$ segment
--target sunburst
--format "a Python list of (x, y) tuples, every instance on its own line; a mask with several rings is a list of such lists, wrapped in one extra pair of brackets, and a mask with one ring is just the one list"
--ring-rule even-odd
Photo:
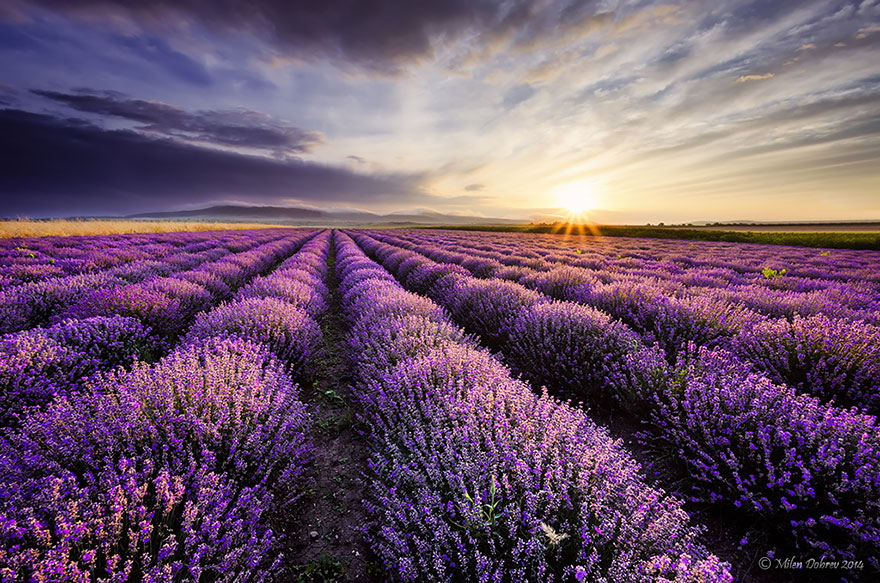
[(587, 228), (594, 235), (600, 235), (597, 225), (590, 217), (590, 213), (598, 208), (601, 201), (600, 190), (594, 181), (587, 179), (563, 184), (553, 190), (557, 205), (568, 214), (566, 220), (557, 224), (553, 231), (555, 233), (564, 229), (566, 237), (576, 231), (577, 235), (585, 236)]

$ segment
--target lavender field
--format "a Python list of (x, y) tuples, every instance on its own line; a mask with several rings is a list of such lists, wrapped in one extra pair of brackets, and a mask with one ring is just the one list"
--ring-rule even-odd
[(278, 229), (4, 239), (0, 245), (0, 581), (17, 581), (362, 581), (599, 582), (874, 581), (880, 565), (880, 252), (709, 242), (430, 230)]

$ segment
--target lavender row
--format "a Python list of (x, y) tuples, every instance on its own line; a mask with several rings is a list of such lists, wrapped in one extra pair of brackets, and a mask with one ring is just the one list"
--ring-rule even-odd
[[(556, 237), (554, 241), (521, 234), (518, 240), (500, 244), (497, 234), (481, 234), (469, 238), (441, 235), (405, 234), (406, 239), (430, 244), (442, 241), (445, 252), (457, 254), (457, 261), (467, 260), (477, 253), (484, 259), (482, 269), (500, 271), (506, 266), (523, 267), (545, 271), (564, 266), (575, 269), (594, 289), (612, 292), (619, 286), (641, 290), (648, 295), (665, 295), (681, 297), (704, 296), (712, 300), (731, 302), (768, 316), (790, 318), (796, 315), (820, 314), (880, 324), (880, 252), (850, 251), (849, 260), (838, 257), (820, 256), (824, 269), (809, 266), (814, 251), (780, 247), (769, 249), (787, 258), (769, 262), (759, 245), (737, 244), (738, 258), (726, 256), (723, 264), (713, 254), (717, 244), (675, 242), (683, 249), (673, 260), (655, 261), (647, 251), (649, 244), (644, 243), (638, 248), (646, 251), (611, 259), (592, 249), (604, 244), (587, 239), (585, 252)], [(861, 269), (840, 275), (858, 257)], [(543, 246), (569, 246), (564, 251), (556, 252)], [(738, 262), (746, 262), (746, 267), (737, 267)]]
[(500, 280), (481, 280), (463, 274), (461, 266), (436, 263), (420, 255), (356, 234), (357, 242), (415, 292), (425, 293), (449, 309), (456, 321), (502, 350), (508, 362), (530, 380), (566, 392), (601, 408), (611, 402), (648, 423), (656, 443), (674, 453), (689, 474), (695, 500), (720, 504), (748, 517), (754, 529), (782, 534), (778, 539), (779, 549), (818, 554), (830, 559), (868, 559), (876, 569), (880, 541), (880, 437), (874, 417), (826, 405), (755, 374), (738, 359), (722, 349), (693, 348), (673, 366), (668, 364), (659, 348), (645, 346), (630, 328), (591, 308), (572, 303), (554, 301), (520, 285)]
[(327, 260), (330, 244), (330, 231), (323, 231), (309, 241), (293, 256), (268, 275), (256, 278), (240, 290), (234, 299), (198, 316), (186, 336), (186, 341), (220, 334), (260, 343), (268, 348), (289, 367), (295, 376), (302, 377), (310, 372), (311, 361), (320, 342), (321, 332), (316, 319), (326, 311), (328, 291), (326, 286)]
[(830, 281), (880, 283), (880, 253), (874, 251), (802, 248), (753, 244), (626, 238), (614, 238), (502, 233), (451, 233), (447, 231), (398, 231), (406, 237), (429, 239), (440, 237), (451, 244), (477, 245), (497, 254), (496, 259), (503, 263), (511, 256), (586, 268), (605, 273), (632, 273), (662, 278), (689, 273), (699, 273), (708, 278), (704, 283), (711, 286), (723, 282), (721, 286), (742, 283), (774, 283), (764, 276), (763, 269), (786, 270), (787, 277)]
[(194, 315), (208, 308), (216, 301), (228, 298), (234, 291), (254, 277), (275, 266), (281, 260), (295, 251), (308, 239), (314, 235), (315, 231), (304, 231), (267, 242), (242, 252), (226, 256), (177, 274), (173, 277), (153, 277), (134, 284), (111, 288), (99, 289), (85, 295), (73, 303), (58, 310), (51, 316), (50, 321), (58, 321), (102, 315), (117, 314), (135, 316), (150, 326), (156, 334), (172, 340), (187, 326)]
[(118, 366), (128, 366), (137, 361), (154, 361), (164, 351), (163, 343), (144, 325), (136, 318), (117, 316), (101, 316), (77, 321), (68, 321), (49, 327), (0, 336), (0, 427), (15, 425), (21, 413), (47, 402), (55, 395), (72, 393), (82, 386), (83, 379), (100, 371), (108, 371)]
[[(165, 257), (160, 261), (141, 262), (122, 266), (116, 269), (95, 273), (47, 279), (12, 288), (0, 293), (0, 332), (11, 332), (46, 324), (53, 318), (79, 300), (83, 295), (100, 290), (107, 293), (112, 289), (128, 286), (132, 281), (141, 283), (147, 280), (170, 275), (183, 271), (189, 273), (205, 262), (216, 262), (228, 254), (225, 249), (208, 248), (193, 254)], [(272, 234), (261, 233), (253, 237), (239, 254), (264, 244), (282, 239), (288, 232)]]
[(96, 291), (86, 295), (55, 317), (59, 322), (48, 328), (12, 333), (0, 338), (0, 426), (14, 425), (19, 413), (30, 407), (42, 405), (58, 394), (67, 394), (81, 386), (85, 377), (100, 371), (107, 371), (119, 365), (129, 365), (137, 360), (153, 360), (162, 354), (198, 312), (205, 310), (258, 273), (263, 272), (315, 234), (307, 231), (202, 265), (195, 270), (181, 273), (175, 278), (159, 278), (139, 284)]
[(184, 233), (115, 235), (78, 237), (44, 237), (5, 239), (0, 242), (0, 290), (32, 281), (41, 281), (49, 278), (97, 272), (132, 263), (138, 264), (153, 261), (161, 257), (200, 252), (209, 249), (221, 249), (225, 252), (239, 252), (249, 248), (251, 236), (258, 236), (263, 243), (273, 236), (277, 237), (280, 231), (276, 229), (266, 233), (246, 233), (235, 231)]
[(348, 336), (358, 378), (359, 418), (370, 427), (374, 447), (370, 460), (370, 496), (366, 504), (372, 520), (367, 530), (368, 540), (388, 571), (404, 581), (600, 581), (731, 581), (725, 566), (696, 543), (698, 533), (677, 501), (641, 482), (638, 465), (605, 433), (580, 412), (546, 396), (536, 396), (487, 353), (476, 348), (434, 302), (404, 291), (385, 270), (366, 258), (348, 236), (337, 233), (337, 262), (345, 314), (352, 326)]
[[(312, 316), (320, 315), (329, 238), (326, 231), (311, 239), (276, 271), (241, 290), (237, 299), (198, 317), (181, 348), (152, 367), (140, 363), (130, 372), (118, 371), (93, 378), (85, 391), (55, 400), (44, 411), (32, 413), (0, 443), (0, 574), (6, 580), (271, 581), (282, 558), (283, 539), (272, 527), (274, 517), (290, 508), (303, 489), (303, 472), (310, 459), (309, 419), (291, 377), (302, 375), (297, 369), (313, 353), (321, 334)], [(298, 290), (286, 299), (260, 296), (260, 288)], [(312, 296), (304, 297), (292, 282), (316, 282)]]
[[(828, 317), (822, 314), (807, 316), (794, 315), (791, 319), (765, 317), (732, 302), (702, 296), (669, 296), (660, 289), (642, 285), (634, 286), (622, 282), (606, 285), (597, 284), (594, 277), (577, 268), (559, 267), (546, 271), (509, 267), (498, 270), (490, 260), (477, 256), (459, 261), (473, 274), (482, 277), (498, 277), (513, 281), (557, 299), (585, 304), (600, 310), (625, 323), (640, 334), (646, 345), (658, 343), (671, 363), (682, 357), (690, 343), (712, 348), (722, 346), (751, 365), (753, 371), (767, 376), (776, 383), (786, 384), (800, 392), (807, 392), (826, 402), (832, 401), (841, 406), (859, 406), (875, 416), (880, 412), (880, 327), (860, 321)], [(459, 259), (455, 254), (431, 245), (412, 245), (393, 237), (377, 235), (379, 239), (409, 248), (441, 262)]]
[[(689, 260), (679, 257), (676, 262), (652, 261), (643, 254), (601, 262), (581, 258), (585, 252), (570, 247), (562, 256), (540, 248), (530, 236), (522, 235), (518, 246), (512, 249), (507, 245), (493, 250), (493, 235), (485, 235), (466, 240), (459, 239), (457, 245), (438, 235), (414, 234), (405, 237), (430, 244), (442, 241), (445, 252), (458, 253), (460, 260), (479, 254), (485, 261), (481, 268), (498, 271), (505, 266), (524, 267), (541, 271), (549, 271), (559, 267), (569, 267), (582, 276), (585, 282), (598, 289), (613, 288), (619, 285), (679, 297), (705, 296), (712, 299), (740, 304), (753, 311), (775, 317), (791, 317), (795, 315), (819, 314), (878, 323), (877, 314), (880, 303), (880, 284), (876, 275), (880, 262), (880, 253), (861, 251), (849, 252), (861, 255), (865, 269), (850, 277), (836, 276), (837, 266), (847, 263), (839, 258), (821, 257), (827, 264), (825, 271), (806, 269), (808, 274), (797, 275), (799, 262), (792, 258), (787, 269), (776, 263), (760, 262), (742, 273), (732, 268), (713, 265), (707, 268), (700, 259), (716, 260), (705, 247), (688, 244)], [(761, 256), (759, 246), (740, 244), (737, 249), (741, 258)], [(776, 251), (804, 254), (803, 249), (779, 247)], [(809, 262), (810, 256), (801, 256), (800, 261)]]

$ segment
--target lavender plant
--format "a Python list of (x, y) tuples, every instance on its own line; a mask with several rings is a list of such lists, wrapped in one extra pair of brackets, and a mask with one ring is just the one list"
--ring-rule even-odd
[(277, 563), (278, 536), (268, 525), (269, 515), (296, 499), (304, 464), (309, 461), (310, 443), (306, 435), (307, 415), (287, 374), (265, 348), (242, 340), (212, 339), (176, 352), (152, 367), (138, 365), (130, 372), (114, 372), (98, 378), (84, 391), (54, 400), (45, 411), (29, 414), (20, 428), (0, 439), (0, 572), (9, 577), (96, 579), (217, 580), (265, 580)]
[(751, 363), (755, 370), (768, 375), (773, 382), (784, 383), (798, 391), (810, 393), (825, 401), (832, 401), (843, 406), (859, 406), (874, 415), (880, 414), (880, 328), (863, 322), (851, 322), (818, 314), (806, 317), (796, 316), (790, 321), (785, 319), (769, 320), (757, 324), (732, 339), (729, 346), (733, 352)]
[(613, 320), (606, 314), (586, 306), (565, 302), (535, 303), (504, 323), (504, 333), (508, 340), (503, 349), (505, 360), (526, 377), (539, 385), (544, 384), (573, 397), (607, 407), (614, 401), (620, 401), (633, 408), (640, 406), (641, 395), (659, 382), (664, 382), (667, 371), (663, 353), (655, 347), (644, 346), (638, 335), (622, 323)]
[(66, 321), (45, 329), (37, 329), (0, 336), (0, 426), (14, 424), (19, 414), (31, 407), (45, 404), (57, 394), (66, 394), (81, 387), (84, 378), (100, 371), (108, 371), (117, 366), (131, 364), (137, 360), (153, 360), (162, 349), (162, 342), (136, 319), (116, 316)]
[(304, 311), (285, 301), (273, 298), (252, 298), (226, 304), (211, 311), (199, 315), (187, 334), (185, 341), (191, 342), (197, 339), (222, 335), (250, 340), (267, 346), (283, 361), (289, 364), (292, 371), (301, 372), (314, 354), (320, 340), (320, 329), (317, 323)]
[(692, 355), (682, 360), (671, 382), (654, 395), (656, 406), (650, 417), (657, 434), (684, 461), (702, 500), (722, 501), (737, 508), (766, 528), (790, 534), (777, 543), (782, 551), (794, 548), (804, 553), (816, 553), (828, 560), (863, 560), (877, 570), (880, 545), (880, 440), (875, 417), (848, 410), (831, 407), (751, 372), (748, 366), (723, 349), (692, 348)]

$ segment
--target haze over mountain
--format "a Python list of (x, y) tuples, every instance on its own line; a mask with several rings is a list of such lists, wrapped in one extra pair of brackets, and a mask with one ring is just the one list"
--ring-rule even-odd
[(381, 214), (355, 209), (341, 209), (325, 210), (296, 207), (222, 205), (217, 205), (199, 209), (133, 214), (123, 218), (142, 219), (181, 219), (215, 221), (269, 222), (290, 225), (401, 225), (405, 224), (438, 225), (514, 224), (520, 222), (526, 222), (498, 218), (440, 213), (431, 211), (401, 212)]

